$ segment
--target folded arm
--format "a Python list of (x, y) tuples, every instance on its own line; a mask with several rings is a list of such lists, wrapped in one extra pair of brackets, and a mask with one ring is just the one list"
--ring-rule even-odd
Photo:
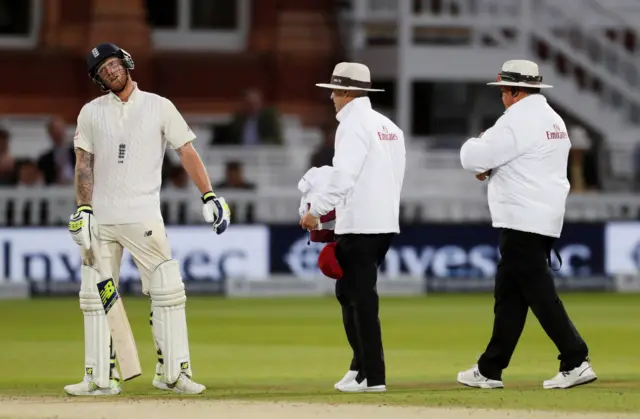
[(181, 164), (189, 176), (198, 188), (202, 195), (208, 192), (212, 191), (212, 186), (206, 169), (200, 157), (192, 143), (188, 142), (176, 150), (180, 158)]
[(462, 167), (466, 170), (476, 173), (482, 173), (501, 166), (522, 154), (522, 151), (516, 141), (513, 131), (508, 127), (493, 127), (485, 132), (480, 138), (471, 138), (464, 143), (460, 151), (460, 156)]
[(94, 175), (93, 171), (94, 167), (94, 156), (89, 152), (80, 148), (75, 148), (76, 159), (74, 185), (75, 183), (75, 196), (77, 205), (91, 205), (94, 181)]
[(336, 136), (336, 144), (335, 155), (333, 161), (334, 170), (331, 172), (329, 180), (325, 188), (313, 194), (310, 211), (311, 215), (318, 217), (327, 214), (332, 210), (345, 198), (351, 193), (359, 176), (365, 161), (369, 148), (369, 140), (363, 128), (357, 125), (353, 127), (346, 127), (337, 131)]

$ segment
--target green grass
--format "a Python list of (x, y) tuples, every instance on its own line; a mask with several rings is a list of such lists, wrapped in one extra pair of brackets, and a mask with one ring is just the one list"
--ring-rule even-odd
[[(332, 385), (347, 371), (350, 353), (342, 327), (338, 303), (333, 298), (315, 299), (228, 300), (219, 298), (191, 297), (187, 304), (192, 360), (195, 378), (209, 388), (204, 397), (218, 399), (320, 401), (325, 402), (366, 402), (392, 404), (569, 410), (640, 411), (640, 295), (586, 294), (563, 295), (566, 307), (590, 347), (594, 368), (600, 379), (594, 384), (565, 391), (542, 390), (541, 383), (558, 372), (557, 350), (548, 339), (532, 314), (509, 368), (503, 373), (506, 390), (482, 390), (463, 388), (455, 383), (456, 372), (471, 366), (487, 344), (492, 324), (492, 297), (488, 295), (432, 295), (425, 298), (382, 299), (381, 309), (389, 391), (385, 394), (347, 395), (334, 392)], [(0, 301), (0, 315), (2, 319), (0, 396), (63, 396), (62, 386), (81, 379), (83, 372), (83, 322), (77, 299), (40, 299), (28, 301)], [(143, 366), (143, 376), (123, 384), (124, 396), (173, 397), (151, 388), (155, 357), (148, 320), (149, 300), (128, 298), (125, 303), (137, 341)]]

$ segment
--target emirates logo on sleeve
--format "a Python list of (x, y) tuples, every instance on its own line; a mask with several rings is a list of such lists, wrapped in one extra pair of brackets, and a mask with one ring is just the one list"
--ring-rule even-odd
[(568, 133), (561, 128), (558, 124), (553, 124), (553, 127), (554, 131), (546, 131), (546, 136), (548, 140), (568, 139)]
[(398, 136), (394, 133), (390, 133), (386, 127), (387, 126), (383, 126), (382, 128), (382, 132), (378, 131), (378, 136), (381, 141), (396, 141), (398, 140)]

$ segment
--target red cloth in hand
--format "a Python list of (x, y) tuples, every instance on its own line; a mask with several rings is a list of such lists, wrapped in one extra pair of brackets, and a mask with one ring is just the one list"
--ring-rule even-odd
[(318, 260), (318, 265), (323, 274), (328, 277), (338, 280), (342, 278), (343, 274), (342, 269), (339, 264), (335, 254), (336, 242), (327, 244), (320, 253)]

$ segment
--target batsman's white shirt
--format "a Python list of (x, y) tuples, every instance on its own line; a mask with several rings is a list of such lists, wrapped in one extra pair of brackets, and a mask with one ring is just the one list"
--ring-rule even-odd
[(138, 223), (162, 219), (159, 194), (162, 180), (161, 176), (163, 160), (167, 141), (174, 150), (195, 139), (194, 134), (172, 102), (168, 99), (155, 94), (139, 90), (136, 85), (128, 101), (122, 102), (113, 92), (102, 96), (84, 105), (78, 116), (76, 132), (73, 145), (94, 155), (94, 184), (92, 204), (97, 222), (102, 225)]
[(326, 186), (312, 195), (310, 213), (315, 216), (326, 214), (335, 208), (336, 212), (335, 234), (361, 234), (400, 233), (399, 218), (400, 198), (405, 171), (406, 159), (404, 136), (402, 130), (386, 117), (374, 110), (368, 97), (352, 99), (336, 116), (340, 123), (336, 131), (335, 152), (333, 163), (334, 171), (330, 175)]
[(494, 126), (489, 129), (479, 138), (470, 138), (462, 147), (460, 153), (461, 162), (464, 169), (477, 173), (481, 173), (491, 169), (488, 186), (488, 200), (494, 228), (506, 228), (559, 238), (563, 225), (566, 200), (570, 187), (567, 177), (567, 162), (571, 144), (564, 121), (548, 104), (544, 96), (536, 94), (527, 97), (512, 105), (498, 120)]

